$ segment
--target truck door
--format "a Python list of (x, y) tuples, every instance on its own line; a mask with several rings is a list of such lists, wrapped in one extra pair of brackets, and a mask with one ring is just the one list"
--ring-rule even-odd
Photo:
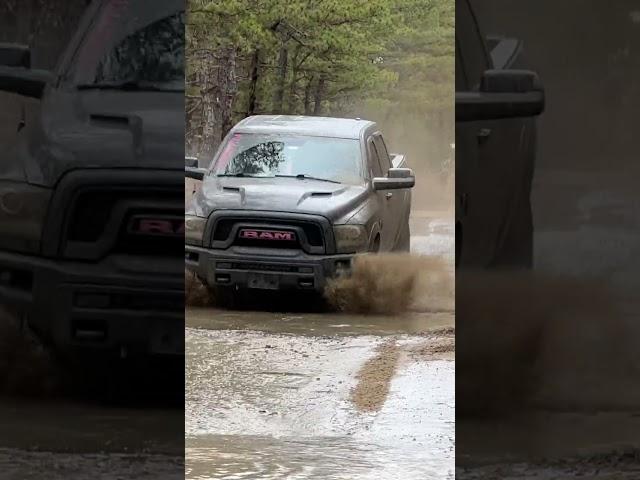
[[(394, 240), (393, 235), (388, 234), (394, 222), (393, 215), (393, 207), (392, 203), (393, 195), (389, 196), (392, 191), (378, 191), (374, 192), (377, 198), (380, 214), (380, 242), (379, 251), (388, 251), (393, 248)], [(367, 153), (371, 178), (385, 176), (388, 169), (383, 169), (383, 163), (380, 159), (374, 143), (374, 137), (372, 134), (367, 141)]]
[[(403, 212), (403, 206), (407, 204), (405, 198), (410, 194), (410, 190), (401, 189), (396, 190), (391, 190), (384, 192), (384, 198), (391, 211), (391, 216), (390, 221), (385, 229), (387, 233), (391, 238), (391, 249), (395, 246), (399, 235), (402, 222), (407, 220), (406, 216), (408, 212)], [(381, 167), (383, 172), (383, 176), (386, 176), (388, 171), (393, 165), (381, 133), (375, 133), (373, 136), (373, 143), (381, 163)]]
[[(457, 220), (461, 228), (462, 246), (458, 263), (463, 266), (488, 267), (496, 262), (513, 218), (513, 210), (522, 191), (522, 185), (526, 176), (526, 150), (523, 120), (518, 119), (458, 123), (456, 127), (456, 145), (458, 161), (456, 161), (456, 196), (461, 206)], [(456, 91), (478, 91), (483, 72), (493, 67), (476, 20), (468, 0), (456, 0)]]

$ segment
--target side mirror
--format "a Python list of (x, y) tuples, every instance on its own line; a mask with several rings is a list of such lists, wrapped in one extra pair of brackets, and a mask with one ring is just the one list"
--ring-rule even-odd
[(207, 174), (207, 170), (208, 169), (185, 166), (185, 176), (186, 178), (190, 178), (196, 180), (203, 181), (206, 174)]
[(187, 156), (185, 156), (185, 167), (196, 168), (198, 168), (199, 164), (197, 157)]
[(471, 121), (529, 117), (539, 116), (545, 109), (545, 98), (544, 89), (537, 74), (533, 72), (524, 70), (487, 70), (481, 80), (479, 92), (456, 92), (456, 121), (460, 122)]
[(31, 70), (31, 53), (29, 47), (23, 45), (2, 43), (0, 46), (0, 91), (12, 93), (33, 98), (41, 98), (46, 85), (52, 81), (54, 77), (50, 72), (42, 70)]
[(415, 177), (413, 171), (408, 168), (390, 168), (388, 171), (387, 177), (375, 177), (372, 181), (374, 190), (378, 191), (383, 190), (400, 189), (413, 188), (415, 185)]
[(6, 43), (0, 43), (0, 66), (11, 67), (18, 67), (28, 69), (31, 67), (31, 53), (29, 47), (25, 45)]

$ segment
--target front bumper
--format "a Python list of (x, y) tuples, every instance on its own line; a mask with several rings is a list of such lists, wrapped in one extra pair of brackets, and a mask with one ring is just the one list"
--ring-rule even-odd
[(58, 351), (67, 352), (82, 350), (135, 354), (184, 355), (184, 266), (181, 259), (149, 258), (127, 255), (109, 257), (98, 263), (55, 260), (0, 251), (0, 304), (28, 318), (29, 324), (42, 337), (51, 342)]
[[(185, 264), (187, 269), (212, 286), (228, 286), (244, 288), (291, 289), (322, 292), (328, 280), (350, 269), (354, 254), (320, 255), (310, 255), (298, 250), (282, 250), (233, 247), (224, 250), (210, 249), (185, 244)], [(267, 277), (274, 282), (256, 283), (260, 276)]]

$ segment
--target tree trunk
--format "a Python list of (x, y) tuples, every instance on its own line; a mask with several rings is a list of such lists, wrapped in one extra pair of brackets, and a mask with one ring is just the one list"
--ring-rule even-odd
[(202, 132), (198, 155), (207, 165), (211, 160), (222, 139), (233, 126), (233, 112), (232, 108), (237, 92), (236, 63), (236, 51), (232, 46), (212, 52), (208, 52), (202, 61), (200, 76), (202, 103)]
[(197, 156), (207, 166), (212, 159), (217, 146), (216, 131), (216, 124), (217, 120), (216, 111), (216, 100), (215, 76), (216, 62), (212, 52), (209, 52), (201, 62), (199, 76), (200, 92), (202, 99), (201, 131), (200, 136)]
[(321, 74), (317, 85), (314, 97), (314, 106), (313, 115), (318, 116), (322, 114), (322, 102), (324, 93), (325, 79), (325, 74)]
[(222, 51), (220, 62), (224, 67), (219, 69), (219, 75), (220, 94), (218, 98), (221, 122), (219, 135), (217, 143), (220, 143), (233, 126), (233, 104), (238, 91), (236, 71), (237, 50), (231, 47)]
[(273, 113), (279, 114), (283, 113), (283, 101), (286, 82), (288, 62), (288, 50), (285, 43), (283, 43), (280, 49), (278, 60), (278, 78), (273, 100)]
[(298, 60), (300, 55), (301, 45), (297, 44), (295, 49), (293, 61), (292, 71), (292, 75), (287, 101), (287, 107), (285, 113), (290, 114), (296, 114), (296, 103), (297, 105), (296, 96), (297, 84), (298, 80), (299, 68)]
[(313, 77), (310, 77), (307, 82), (305, 87), (304, 98), (304, 114), (306, 115), (310, 115), (311, 113), (311, 93), (313, 82)]
[(259, 71), (260, 51), (256, 49), (251, 59), (250, 74), (249, 97), (248, 101), (247, 116), (251, 116), (255, 114), (257, 110), (257, 85), (259, 77)]

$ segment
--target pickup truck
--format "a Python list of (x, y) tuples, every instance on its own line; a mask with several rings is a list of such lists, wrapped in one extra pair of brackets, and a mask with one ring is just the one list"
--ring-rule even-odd
[(522, 44), (518, 40), (493, 36), (485, 38), (478, 22), (470, 0), (456, 0), (456, 249), (456, 267), (530, 269), (533, 264), (533, 218), (530, 198), (536, 158), (536, 118), (545, 110), (545, 96), (543, 87), (536, 72), (523, 69)]
[(180, 0), (159, 0), (152, 3), (99, 0), (91, 3), (55, 71), (31, 69), (31, 52), (26, 46), (7, 44), (0, 46), (0, 103), (19, 106), (13, 121), (3, 121), (0, 160), (0, 306), (14, 312), (26, 325), (59, 353), (125, 356), (155, 354), (177, 359), (184, 355), (184, 262), (182, 256), (184, 217), (184, 2)]
[(223, 141), (208, 168), (197, 168), (192, 160), (185, 167), (187, 177), (204, 181), (185, 213), (185, 245), (186, 267), (208, 285), (215, 287), (221, 298), (232, 299), (240, 289), (296, 289), (322, 292), (328, 278), (349, 269), (354, 255), (370, 252), (408, 251), (410, 247), (409, 217), (411, 204), (411, 189), (415, 183), (415, 178), (403, 155), (389, 154), (382, 135), (374, 122), (358, 119), (259, 115), (244, 119), (231, 130)]

